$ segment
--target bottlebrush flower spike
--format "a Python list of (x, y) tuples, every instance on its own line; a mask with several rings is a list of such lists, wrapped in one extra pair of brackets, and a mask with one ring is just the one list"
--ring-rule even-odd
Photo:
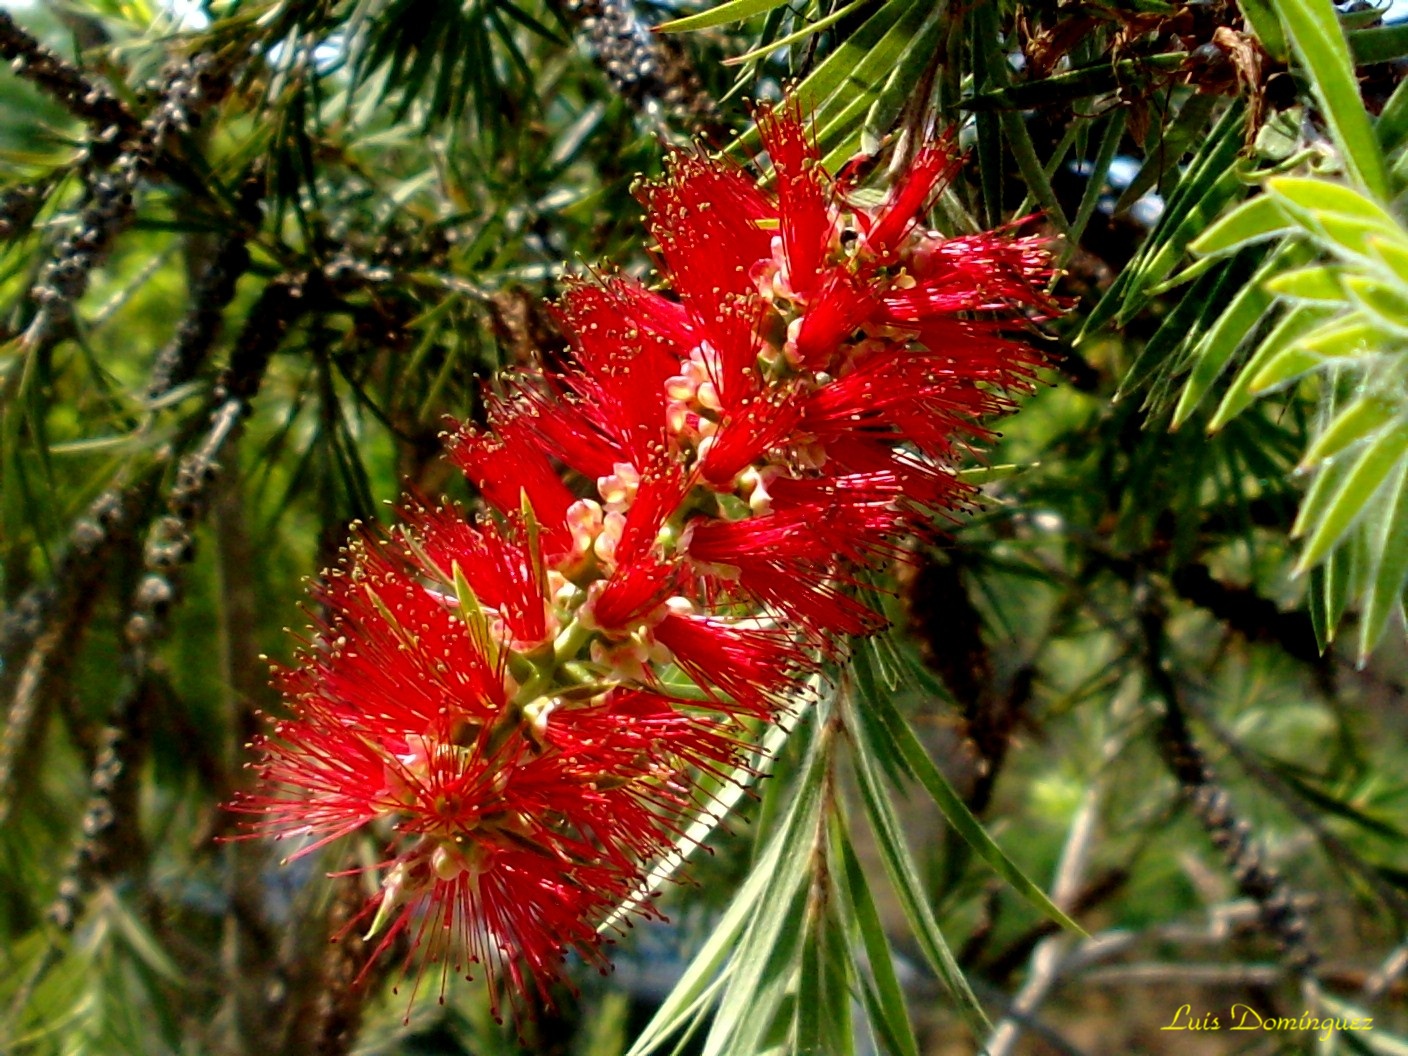
[(363, 830), (384, 847), (379, 890), (360, 918), (378, 955), (404, 942), (407, 960), (461, 970), (477, 962), (507, 975), (511, 1002), (554, 981), (569, 950), (602, 964), (600, 921), (637, 891), (701, 805), (700, 776), (735, 774), (758, 727), (805, 703), (804, 679), (842, 653), (846, 639), (884, 626), (858, 588), (861, 570), (894, 560), (906, 538), (969, 500), (954, 463), (1027, 382), (1040, 357), (1013, 333), (1054, 308), (1041, 289), (1050, 272), (1045, 244), (1008, 230), (948, 239), (924, 225), (924, 211), (960, 165), (950, 140), (926, 144), (875, 205), (826, 172), (795, 101), (757, 114), (776, 180), (770, 191), (733, 164), (685, 150), (670, 155), (665, 176), (638, 189), (673, 295), (618, 275), (573, 283), (557, 308), (574, 352), (569, 367), (509, 377), (490, 401), (488, 429), (454, 427), (446, 448), (486, 503), (476, 518), (448, 506), (408, 504), (396, 533), (359, 539), (314, 595), (321, 612), (293, 667), (278, 674), (290, 711), (258, 744), (260, 785), (233, 805), (250, 816), (249, 833), (301, 840), (294, 857)]

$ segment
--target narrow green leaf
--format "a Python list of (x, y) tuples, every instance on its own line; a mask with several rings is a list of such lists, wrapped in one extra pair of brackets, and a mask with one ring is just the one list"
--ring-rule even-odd
[(1189, 245), (1190, 251), (1201, 256), (1213, 256), (1228, 255), (1252, 244), (1285, 235), (1295, 230), (1295, 226), (1286, 215), (1276, 198), (1262, 194), (1251, 199), (1219, 218)]
[(947, 28), (945, 7), (935, 5), (922, 27), (914, 34), (901, 59), (892, 68), (881, 91), (867, 111), (861, 129), (864, 148), (870, 152), (872, 145), (878, 149), (884, 136), (892, 128), (904, 105), (915, 90), (923, 68), (931, 59), (941, 42), (941, 37)]
[(1300, 464), (1300, 469), (1308, 469), (1323, 461), (1334, 457), (1382, 428), (1396, 417), (1400, 411), (1398, 404), (1378, 394), (1367, 394), (1358, 398), (1336, 414), (1333, 420), (1306, 452)]
[(818, 839), (823, 835), (821, 786), (833, 752), (827, 739), (818, 735), (813, 741), (796, 800), (805, 803), (805, 810), (792, 810), (776, 838), (779, 845), (777, 857), (755, 902), (730, 961), (728, 980), (704, 1046), (704, 1056), (752, 1056), (766, 1048), (762, 1043), (782, 1008), (800, 963), (810, 879), (817, 866)]
[[(828, 865), (814, 878), (806, 905), (807, 929), (803, 938), (790, 1052), (803, 1056), (847, 1056), (855, 1051), (855, 1039), (851, 1019), (853, 965), (850, 946), (838, 915), (837, 891)], [(839, 825), (828, 826), (834, 836)]]
[(1232, 291), (1240, 286), (1245, 278), (1245, 270), (1238, 267), (1239, 260), (1222, 260), (1216, 262), (1213, 270), (1200, 276), (1191, 289), (1178, 299), (1154, 333), (1138, 352), (1121, 382), (1115, 399), (1123, 399), (1148, 381), (1150, 377), (1168, 371), (1177, 357), (1177, 351), (1203, 328), (1204, 320), (1215, 315), (1217, 306), (1226, 302)]
[(1220, 430), (1250, 405), (1260, 393), (1253, 386), (1254, 381), (1266, 367), (1303, 336), (1334, 316), (1336, 310), (1315, 305), (1294, 305), (1274, 327), (1248, 362), (1239, 372), (1208, 425), (1209, 432)]
[(849, 918), (859, 931), (866, 953), (866, 960), (874, 981), (875, 1006), (871, 1011), (871, 1019), (891, 1056), (921, 1056), (907, 1009), (904, 993), (894, 969), (893, 956), (863, 869), (848, 838), (843, 833), (837, 842), (842, 861), (844, 882), (842, 888)]
[[(723, 60), (722, 66), (736, 66), (765, 57), (777, 49), (787, 47), (828, 28), (860, 7), (868, 0), (852, 0), (852, 2), (838, 8), (830, 14), (813, 22), (806, 23), (803, 28), (778, 39), (769, 41), (757, 49)], [(669, 23), (660, 28), (665, 31)]]
[(1306, 535), (1307, 539), (1297, 564), (1298, 571), (1302, 571), (1318, 563), (1340, 540), (1359, 516), (1390, 472), (1400, 463), (1408, 449), (1408, 422), (1402, 422), (1382, 432), (1359, 456), (1352, 466), (1341, 475), (1322, 471), (1303, 503), (1292, 531), (1293, 536)]
[(1346, 270), (1342, 266), (1321, 264), (1288, 271), (1274, 277), (1267, 282), (1267, 289), (1282, 299), (1295, 302), (1331, 305), (1342, 305), (1347, 298), (1340, 281)]
[(1045, 893), (1017, 867), (995, 843), (924, 749), (907, 721), (895, 709), (887, 696), (875, 701), (866, 701), (877, 709), (883, 727), (910, 768), (953, 828), (988, 865), (1036, 909), (1053, 922), (1074, 933), (1084, 935), (1083, 929), (1052, 903)]
[[(1078, 347), (1090, 337), (1103, 333), (1110, 321), (1127, 318), (1145, 304), (1149, 289), (1168, 275), (1190, 241), (1203, 231), (1240, 185), (1229, 168), (1235, 164), (1242, 141), (1240, 105), (1234, 104), (1224, 113), (1175, 186), (1168, 193), (1166, 207), (1135, 258), (1124, 267), (1088, 316), (1073, 343)], [(1192, 211), (1199, 215), (1190, 221)]]
[(736, 967), (730, 961), (740, 937), (747, 931), (761, 905), (771, 912), (777, 908), (768, 895), (806, 869), (805, 858), (798, 855), (799, 833), (809, 849), (807, 838), (814, 829), (821, 800), (822, 766), (809, 765), (793, 796), (786, 815), (705, 944), (630, 1049), (627, 1056), (643, 1056), (656, 1051), (702, 1013), (711, 995), (732, 981)]
[[(830, 130), (818, 127), (818, 138), (821, 143), (835, 142), (850, 128), (835, 124), (836, 112), (851, 110), (862, 114), (874, 101), (874, 96), (898, 61), (931, 8), (918, 0), (888, 0), (796, 86), (793, 93), (806, 112), (814, 113), (819, 127), (830, 122)], [(756, 129), (749, 129), (728, 146), (729, 152), (756, 148), (758, 141)]]
[(1293, 176), (1276, 176), (1267, 180), (1265, 185), (1268, 194), (1314, 215), (1333, 214), (1392, 227), (1395, 221), (1382, 207), (1352, 187), (1324, 178)]
[(1041, 79), (995, 89), (963, 99), (959, 104), (962, 109), (976, 111), (1009, 109), (1026, 110), (1039, 106), (1055, 106), (1075, 100), (1095, 97), (1124, 85), (1136, 84), (1158, 74), (1178, 69), (1186, 59), (1185, 52), (1172, 52), (1112, 62), (1103, 61)]
[(1405, 585), (1408, 581), (1408, 459), (1401, 459), (1389, 484), (1379, 523), (1366, 526), (1376, 536), (1370, 545), (1378, 554), (1363, 603), (1359, 631), (1358, 653), (1362, 663), (1377, 646), (1382, 639), (1391, 615), (1402, 608)]
[(1328, 360), (1358, 356), (1367, 351), (1380, 335), (1380, 331), (1356, 312), (1333, 320), (1297, 340), (1261, 365), (1249, 383), (1252, 393), (1260, 394), (1285, 384), (1324, 365)]
[(1361, 313), (1386, 332), (1401, 337), (1408, 336), (1408, 288), (1380, 281), (1376, 278), (1356, 275), (1350, 275), (1344, 279), (1344, 287)]
[(1355, 181), (1376, 199), (1387, 200), (1389, 192), (1386, 168), (1367, 112), (1364, 107), (1352, 58), (1334, 7), (1329, 0), (1270, 0), (1310, 76), (1312, 90), (1321, 107), (1347, 170)]
[(1154, 286), (1167, 278), (1185, 255), (1191, 243), (1223, 212), (1229, 201), (1243, 192), (1244, 187), (1234, 170), (1226, 170), (1214, 181), (1202, 198), (1181, 210), (1176, 224), (1154, 244), (1151, 236), (1150, 253), (1129, 266), (1137, 268), (1118, 308), (1117, 321), (1122, 325), (1132, 319), (1146, 304)]
[(1372, 236), (1368, 241), (1368, 250), (1374, 260), (1388, 271), (1390, 280), (1408, 287), (1408, 244), (1399, 239), (1386, 239)]
[(883, 864), (907, 921), (926, 959), (953, 996), (963, 1017), (976, 1034), (983, 1037), (991, 1027), (941, 932), (926, 898), (891, 800), (873, 763), (869, 747), (861, 736), (855, 736), (853, 757), (864, 809), (877, 843)]
[[(798, 861), (800, 868), (778, 872), (762, 897), (735, 953), (730, 978), (705, 1043), (703, 1056), (753, 1056), (768, 1049), (765, 1040), (772, 1032), (790, 994), (805, 950), (804, 929), (807, 902), (806, 861)], [(809, 846), (814, 833), (799, 837)]]
[(1356, 65), (1371, 65), (1392, 62), (1408, 56), (1408, 25), (1400, 23), (1354, 30), (1346, 35), (1350, 52)]
[(1400, 80), (1375, 122), (1375, 132), (1382, 149), (1386, 155), (1391, 155), (1401, 147), (1408, 134), (1408, 80)]
[(1105, 119), (1100, 144), (1090, 170), (1087, 174), (1087, 184), (1072, 224), (1070, 233), (1060, 259), (1063, 263), (1069, 260), (1076, 249), (1085, 230), (1102, 196), (1108, 177), (1109, 170), (1116, 156), (1126, 125), (1126, 113), (1124, 109), (1115, 109)]
[(1326, 562), (1310, 570), (1307, 587), (1307, 603), (1313, 631), (1321, 654), (1333, 641), (1335, 628), (1330, 616), (1332, 585), (1338, 555), (1332, 553)]
[(1313, 250), (1301, 243), (1289, 242), (1280, 245), (1270, 254), (1257, 271), (1242, 287), (1228, 304), (1216, 303), (1217, 319), (1194, 347), (1192, 370), (1173, 413), (1171, 428), (1175, 429), (1185, 423), (1226, 368), (1238, 348), (1263, 319), (1273, 300), (1273, 295), (1265, 286), (1266, 279), (1286, 267), (1294, 267), (1311, 259)]
[(709, 28), (745, 20), (759, 14), (763, 14), (788, 2), (788, 0), (728, 0), (708, 10), (661, 24), (658, 28), (661, 32), (677, 33)]
[(1408, 249), (1408, 237), (1390, 214), (1355, 189), (1330, 180), (1298, 177), (1275, 177), (1266, 182), (1267, 195), (1277, 200), (1288, 217), (1299, 225), (1318, 234), (1328, 249), (1339, 255), (1374, 260), (1373, 245), (1396, 242)]
[[(1008, 147), (1017, 163), (1028, 190), (1051, 222), (1063, 233), (1069, 235), (1071, 227), (1038, 156), (1022, 112), (1012, 109), (1002, 109), (999, 115), (999, 121), (1007, 140)], [(1009, 68), (997, 28), (995, 7), (989, 3), (976, 7), (973, 17), (976, 30), (975, 47), (986, 47), (986, 71), (994, 84), (1006, 83)]]
[(1289, 54), (1288, 45), (1280, 21), (1266, 0), (1239, 0), (1239, 7), (1252, 31), (1269, 55), (1278, 61), (1283, 62), (1287, 59)]

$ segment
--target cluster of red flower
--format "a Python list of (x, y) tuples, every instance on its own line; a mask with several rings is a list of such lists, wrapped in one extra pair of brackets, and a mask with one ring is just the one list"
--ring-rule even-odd
[(761, 112), (759, 126), (775, 179), (771, 194), (738, 167), (692, 152), (674, 153), (665, 176), (640, 190), (674, 298), (622, 276), (575, 283), (557, 308), (575, 357), (569, 369), (506, 377), (488, 412), (489, 429), (461, 428), (449, 440), (450, 457), (482, 494), (488, 509), (472, 519), (453, 507), (410, 506), (392, 537), (360, 539), (316, 593), (324, 617), (295, 668), (279, 674), (292, 711), (261, 744), (263, 789), (238, 801), (258, 833), (307, 838), (300, 855), (368, 825), (392, 847), (366, 914), (383, 952), (402, 933), (426, 961), (483, 963), (510, 973), (510, 993), (553, 979), (568, 948), (600, 960), (597, 922), (633, 893), (698, 799), (698, 775), (728, 773), (738, 762), (749, 725), (774, 720), (838, 644), (884, 623), (856, 594), (856, 571), (893, 555), (904, 536), (965, 499), (955, 456), (1028, 374), (1035, 353), (1003, 332), (1042, 305), (1049, 260), (1041, 241), (1006, 232), (947, 239), (917, 223), (958, 164), (948, 141), (926, 144), (883, 197), (826, 175), (796, 105)]

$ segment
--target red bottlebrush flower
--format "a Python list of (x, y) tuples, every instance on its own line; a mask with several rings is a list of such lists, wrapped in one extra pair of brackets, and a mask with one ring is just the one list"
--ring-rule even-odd
[(737, 407), (724, 414), (717, 431), (708, 439), (705, 453), (700, 465), (703, 478), (715, 487), (727, 489), (737, 475), (756, 462), (767, 452), (782, 446), (795, 432), (801, 417), (801, 402), (795, 389), (791, 387), (779, 387), (739, 403)]
[(787, 283), (796, 294), (804, 299), (811, 293), (822, 273), (825, 255), (834, 232), (835, 220), (828, 208), (819, 153), (812, 136), (802, 122), (800, 102), (793, 100), (779, 109), (761, 108), (757, 117), (758, 128), (775, 176), (777, 191), (780, 238), (787, 269)]
[(946, 139), (922, 148), (906, 172), (899, 177), (874, 215), (864, 218), (866, 250), (879, 257), (888, 257), (894, 252), (901, 238), (927, 209), (930, 201), (940, 186), (952, 180), (958, 171), (960, 159), (950, 140)]
[(843, 342), (874, 315), (877, 306), (873, 292), (848, 270), (837, 269), (828, 276), (805, 313), (798, 321), (791, 348), (799, 364), (812, 370), (823, 371), (831, 369)]
[(814, 666), (806, 652), (785, 629), (761, 625), (747, 627), (712, 617), (671, 613), (652, 629), (654, 639), (668, 649), (675, 663), (709, 695), (718, 709), (726, 713), (739, 712), (769, 719), (796, 703), (789, 698), (798, 691), (797, 676)]
[(556, 633), (558, 623), (552, 614), (542, 555), (521, 516), (505, 517), (501, 525), (487, 520), (471, 525), (454, 506), (431, 507), (409, 507), (404, 513), (410, 525), (403, 537), (407, 548), (424, 562), (413, 570), (440, 590), (452, 592), (441, 596), (454, 608), (462, 601), (453, 596), (453, 580), (457, 570), (474, 594), (474, 603), (487, 609), (502, 626), (510, 642), (528, 648)]
[(447, 442), (447, 452), (450, 459), (481, 492), (489, 503), (503, 514), (521, 515), (525, 496), (544, 533), (544, 545), (550, 552), (559, 552), (570, 545), (565, 525), (566, 511), (575, 500), (541, 449), (531, 428), (516, 415), (501, 410), (491, 416), (492, 433), (461, 425)]
[(970, 500), (955, 463), (1039, 360), (1011, 331), (1058, 308), (1040, 290), (1050, 267), (1043, 245), (1010, 229), (948, 240), (922, 224), (924, 210), (959, 163), (949, 140), (924, 145), (876, 207), (821, 170), (818, 147), (795, 102), (759, 112), (760, 132), (777, 177), (770, 192), (734, 164), (675, 151), (662, 178), (639, 188), (673, 295), (620, 276), (571, 283), (558, 309), (573, 355), (559, 370), (510, 377), (490, 404), (489, 429), (460, 428), (449, 453), (491, 507), (473, 520), (449, 505), (412, 504), (400, 512), (405, 526), (387, 542), (360, 541), (315, 596), (325, 612), (294, 668), (279, 675), (291, 712), (261, 743), (263, 788), (237, 800), (255, 832), (307, 840), (298, 855), (369, 827), (386, 847), (379, 892), (362, 914), (382, 953), (404, 937), (416, 958), (448, 968), (479, 962), (508, 974), (510, 999), (557, 976), (568, 949), (600, 962), (598, 923), (631, 897), (701, 804), (699, 775), (738, 776), (747, 720), (767, 722), (805, 701), (807, 679), (840, 654), (844, 637), (875, 632), (885, 620), (862, 600), (863, 569), (894, 560), (906, 535)]

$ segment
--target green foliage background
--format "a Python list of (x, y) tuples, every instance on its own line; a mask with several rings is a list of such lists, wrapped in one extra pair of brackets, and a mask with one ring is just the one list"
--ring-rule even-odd
[[(732, 0), (716, 6), (612, 0), (227, 0), (191, 5), (75, 0), (0, 15), (0, 329), (0, 1050), (9, 1053), (842, 1053), (1408, 1052), (1408, 802), (1403, 603), (1408, 571), (1408, 88), (1408, 25), (1386, 24), (1372, 5), (1305, 1)], [(545, 303), (564, 276), (605, 260), (642, 274), (651, 266), (631, 183), (693, 137), (747, 159), (745, 97), (776, 97), (786, 84), (814, 116), (829, 169), (863, 152), (881, 175), (933, 128), (958, 125), (970, 164), (935, 210), (939, 227), (974, 231), (1038, 211), (1057, 244), (1069, 314), (1046, 325), (1050, 370), (973, 475), (988, 501), (936, 547), (877, 581), (895, 626), (823, 683), (791, 727), (760, 742), (752, 788), (727, 784), (660, 872), (693, 878), (663, 895), (675, 927), (623, 938), (617, 975), (582, 979), (515, 1029), (494, 1024), (481, 986), (427, 977), (414, 1005), (395, 961), (368, 969), (357, 937), (329, 943), (366, 895), (359, 879), (320, 877), (378, 853), (370, 841), (281, 869), (270, 847), (237, 841), (221, 804), (246, 780), (244, 743), (277, 708), (262, 653), (288, 658), (305, 578), (334, 560), (352, 522), (389, 520), (385, 499), (464, 488), (436, 455), (443, 416), (473, 417), (496, 369), (561, 354)], [(1372, 1030), (1192, 1036), (1160, 1030), (1186, 1002), (1197, 1016), (1239, 1002), (1270, 1016), (1373, 1018)]]

